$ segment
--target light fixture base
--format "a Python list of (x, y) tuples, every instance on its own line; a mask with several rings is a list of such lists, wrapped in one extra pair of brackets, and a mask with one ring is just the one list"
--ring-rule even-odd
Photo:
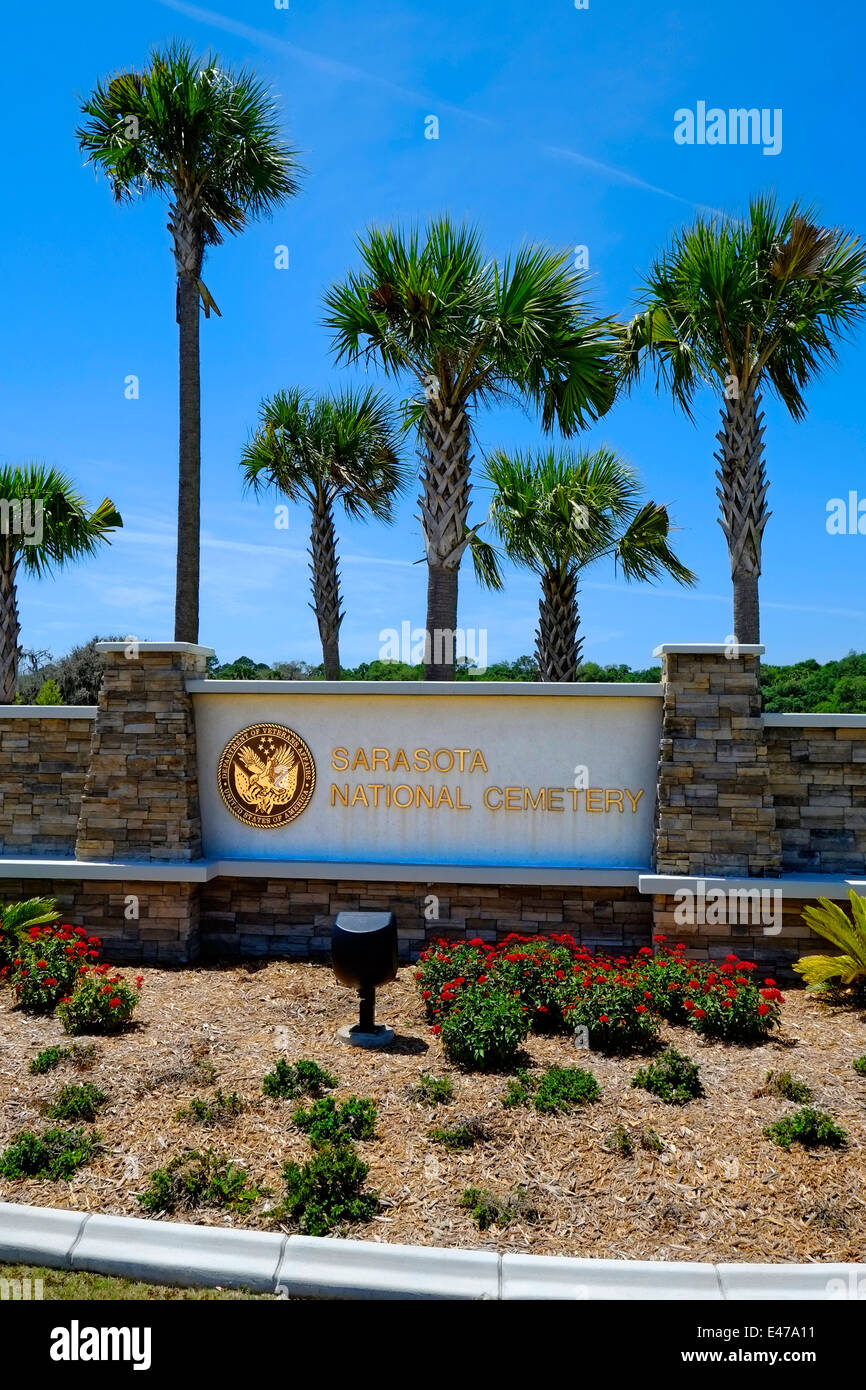
[(372, 1030), (362, 1029), (357, 1025), (344, 1025), (338, 1029), (337, 1037), (340, 1042), (352, 1046), (373, 1049), (381, 1048), (389, 1045), (394, 1039), (394, 1030), (383, 1025), (374, 1025)]

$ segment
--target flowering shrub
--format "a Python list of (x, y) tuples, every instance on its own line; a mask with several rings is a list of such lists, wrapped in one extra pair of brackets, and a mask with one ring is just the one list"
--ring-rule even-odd
[(30, 928), (54, 922), (60, 916), (55, 899), (39, 897), (6, 904), (0, 908), (0, 983), (10, 983), (10, 966)]
[(434, 1031), (440, 1031), (444, 1050), (450, 1061), (469, 1069), (486, 1071), (508, 1067), (515, 1059), (522, 1044), (530, 1030), (531, 1018), (528, 1008), (522, 1003), (518, 993), (505, 990), (490, 982), (461, 986), (459, 996), (445, 1014), (441, 1025), (434, 1025)]
[(80, 970), (71, 993), (60, 1000), (56, 1011), (67, 1032), (72, 1034), (91, 1033), (109, 1033), (118, 1031), (128, 1023), (139, 999), (142, 977), (136, 977), (134, 989), (121, 975), (111, 973), (108, 964), (90, 968), (85, 966)]
[(19, 1005), (30, 1013), (52, 1013), (61, 998), (70, 993), (81, 967), (98, 958), (100, 944), (98, 938), (90, 937), (84, 928), (65, 925), (33, 926), (26, 933), (10, 965), (10, 978)]
[(445, 1036), (447, 1019), (458, 1006), (465, 1012), (459, 1032), (466, 1032), (465, 1009), (488, 997), (486, 991), (501, 991), (521, 1002), (533, 1031), (588, 1029), (590, 1047), (604, 1052), (645, 1051), (655, 1044), (661, 1019), (725, 1041), (746, 1042), (764, 1040), (779, 1023), (782, 995), (773, 979), (755, 980), (755, 965), (732, 954), (719, 964), (688, 960), (683, 944), (668, 947), (663, 936), (655, 937), (656, 949), (644, 947), (632, 958), (595, 953), (578, 946), (570, 935), (525, 937), (512, 934), (496, 946), (476, 938), (465, 942), (438, 941), (421, 955), (415, 977), (429, 1020)]

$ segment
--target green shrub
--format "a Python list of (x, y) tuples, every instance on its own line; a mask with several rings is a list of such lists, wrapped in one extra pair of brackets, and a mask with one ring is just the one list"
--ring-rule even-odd
[(69, 1034), (106, 1034), (118, 1032), (128, 1025), (138, 1001), (143, 977), (137, 977), (135, 989), (119, 974), (111, 974), (109, 966), (98, 966), (92, 969), (87, 968), (79, 973), (75, 985), (70, 994), (60, 1000), (57, 1007), (57, 1014)]
[(650, 1063), (648, 1067), (639, 1069), (632, 1081), (632, 1086), (644, 1089), (667, 1103), (682, 1104), (705, 1095), (700, 1079), (700, 1067), (674, 1048), (668, 1048), (659, 1058)]
[(53, 1070), (72, 1055), (72, 1048), (49, 1047), (41, 1051), (30, 1063), (28, 1069), (31, 1074), (41, 1075)]
[(223, 1159), (209, 1148), (204, 1151), (190, 1150), (178, 1155), (163, 1169), (156, 1169), (151, 1175), (147, 1189), (136, 1199), (147, 1212), (154, 1214), (204, 1207), (221, 1207), (244, 1212), (264, 1194), (248, 1181), (248, 1175), (241, 1166)]
[(377, 1109), (374, 1100), (352, 1097), (338, 1105), (330, 1096), (316, 1100), (309, 1110), (300, 1107), (293, 1112), (292, 1120), (296, 1127), (307, 1133), (313, 1146), (334, 1145), (353, 1140), (370, 1139), (374, 1137)]
[(825, 1147), (838, 1148), (844, 1146), (848, 1139), (847, 1132), (835, 1123), (830, 1116), (811, 1107), (804, 1107), (792, 1115), (786, 1116), (766, 1128), (763, 1133), (776, 1144), (786, 1149), (797, 1143), (807, 1148)]
[(634, 1152), (634, 1143), (630, 1134), (622, 1124), (617, 1124), (614, 1130), (603, 1140), (603, 1146), (606, 1151), (617, 1154), (621, 1157), (631, 1157)]
[(581, 985), (574, 1004), (568, 1015), (571, 1027), (583, 1026), (587, 1029), (591, 1048), (603, 1053), (646, 1052), (656, 1045), (659, 1028), (657, 1017), (651, 1008), (651, 1001), (647, 1001), (631, 982), (621, 983), (614, 977), (591, 977), (587, 983)]
[(53, 1101), (45, 1105), (45, 1113), (52, 1118), (64, 1120), (82, 1120), (90, 1122), (95, 1119), (99, 1109), (104, 1105), (107, 1099), (106, 1094), (90, 1082), (79, 1084), (70, 1084), (62, 1087)]
[(866, 900), (852, 888), (849, 892), (850, 915), (838, 904), (826, 898), (818, 898), (818, 906), (805, 906), (802, 915), (808, 926), (815, 932), (829, 941), (837, 949), (834, 955), (812, 955), (803, 957), (792, 967), (805, 979), (810, 992), (831, 992), (846, 989), (861, 997), (866, 989)]
[(436, 1143), (450, 1150), (459, 1150), (468, 1149), (487, 1137), (487, 1132), (483, 1122), (476, 1118), (471, 1117), (446, 1127), (433, 1127), (427, 1131), (427, 1138)]
[(519, 1216), (531, 1221), (538, 1215), (529, 1202), (524, 1188), (518, 1187), (514, 1192), (503, 1197), (493, 1193), (489, 1189), (471, 1187), (464, 1190), (459, 1203), (460, 1207), (468, 1211), (471, 1217), (481, 1231), (486, 1231), (492, 1226), (504, 1227)]
[(43, 1014), (52, 1013), (60, 1001), (71, 992), (83, 966), (97, 959), (100, 947), (99, 938), (88, 938), (85, 929), (68, 926), (33, 925), (19, 941), (10, 965), (9, 975), (19, 1006), (27, 1012)]
[(512, 1065), (529, 1031), (531, 1019), (528, 1009), (515, 994), (479, 982), (462, 990), (459, 1004), (449, 1010), (441, 1026), (441, 1036), (445, 1054), (452, 1063), (471, 1070), (486, 1071), (504, 1069)]
[(415, 1099), (421, 1103), (429, 1106), (452, 1103), (454, 1093), (452, 1081), (447, 1077), (436, 1077), (422, 1072), (414, 1094)]
[(808, 1084), (796, 1078), (788, 1071), (778, 1073), (771, 1071), (767, 1073), (764, 1092), (796, 1103), (806, 1103), (812, 1099), (812, 1091)]
[(856, 1074), (860, 1076), (866, 1076), (866, 1054), (854, 1060), (852, 1067)]
[(640, 1147), (647, 1151), (661, 1154), (664, 1150), (664, 1143), (653, 1128), (647, 1127), (641, 1132), (640, 1139)]
[(263, 1082), (263, 1091), (265, 1095), (290, 1099), (295, 1099), (305, 1096), (315, 1097), (321, 1095), (323, 1091), (337, 1086), (337, 1079), (312, 1060), (300, 1060), (292, 1065), (284, 1058), (280, 1058), (277, 1062), (274, 1070), (266, 1075)]
[(77, 1169), (90, 1161), (99, 1144), (100, 1136), (80, 1129), (70, 1130), (51, 1129), (39, 1136), (29, 1131), (19, 1132), (0, 1156), (0, 1177), (13, 1179), (28, 1177), (49, 1177), (53, 1179), (70, 1179)]
[(63, 704), (63, 697), (59, 687), (53, 678), (48, 678), (41, 685), (35, 698), (35, 705), (46, 706), (50, 705), (55, 706)]
[(534, 1076), (524, 1069), (519, 1070), (516, 1081), (511, 1082), (502, 1103), (507, 1107), (531, 1105), (541, 1113), (554, 1113), (569, 1110), (595, 1101), (601, 1095), (597, 1079), (585, 1069), (551, 1066), (538, 1076)]
[(560, 1032), (573, 1027), (568, 1012), (575, 996), (573, 948), (563, 939), (557, 940), (540, 937), (530, 938), (514, 936), (505, 939), (499, 948), (490, 975), (498, 987), (518, 992), (521, 1002), (529, 1009), (531, 1029), (535, 1032)]
[(209, 1101), (198, 1097), (192, 1099), (189, 1106), (176, 1111), (176, 1118), (209, 1127), (215, 1126), (232, 1120), (245, 1110), (244, 1103), (236, 1091), (226, 1096), (220, 1087)]
[(480, 976), (484, 975), (494, 959), (495, 949), (477, 939), (471, 942), (450, 943), (443, 940), (436, 942), (420, 956), (414, 976), (428, 1020), (433, 1021), (440, 1019), (453, 1001), (454, 990), (449, 987), (457, 981), (459, 986), (476, 983)]
[(286, 1187), (284, 1202), (271, 1214), (278, 1221), (287, 1220), (297, 1225), (300, 1233), (322, 1237), (337, 1227), (371, 1220), (378, 1208), (378, 1195), (363, 1191), (369, 1169), (349, 1143), (323, 1147), (303, 1166), (290, 1161), (283, 1170)]
[(688, 1025), (703, 1035), (726, 1041), (747, 1043), (764, 1039), (780, 1024), (783, 996), (774, 980), (766, 978), (760, 986), (754, 976), (756, 965), (731, 953), (721, 963), (688, 961), (683, 944), (668, 949), (662, 935), (654, 937), (658, 949), (644, 948), (639, 953), (637, 980), (652, 1008), (671, 1023)]

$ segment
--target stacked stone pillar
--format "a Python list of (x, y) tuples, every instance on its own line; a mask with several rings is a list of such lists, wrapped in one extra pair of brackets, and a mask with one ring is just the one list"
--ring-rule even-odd
[[(75, 855), (77, 861), (150, 865), (189, 863), (203, 856), (194, 717), (185, 681), (203, 676), (212, 649), (185, 643), (151, 643), (131, 641), (98, 643), (106, 661), (77, 828)], [(151, 870), (138, 884), (131, 869), (115, 895), (113, 909), (119, 920), (105, 936), (135, 935), (145, 958), (190, 959), (198, 955), (198, 885), (167, 872), (164, 883)]]

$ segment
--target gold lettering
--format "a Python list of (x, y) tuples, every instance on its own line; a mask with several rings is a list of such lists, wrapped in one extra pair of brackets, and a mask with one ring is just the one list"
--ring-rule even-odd
[[(454, 756), (450, 749), (437, 749), (433, 756), (433, 764), (435, 769), (440, 772), (450, 772), (454, 766)], [(448, 758), (447, 766), (441, 766), (439, 762), (440, 755)]]
[(431, 767), (430, 754), (427, 749), (415, 749), (413, 761), (415, 771), (429, 771)]
[(443, 787), (440, 792), (436, 804), (436, 810), (444, 803), (448, 805), (452, 810), (455, 809), (451, 795), (447, 787)]
[(349, 791), (348, 784), (342, 789), (335, 784), (331, 784), (331, 805), (336, 806), (338, 797), (344, 806), (349, 807)]
[(417, 804), (420, 808), (423, 800), (430, 810), (434, 808), (433, 798), (434, 794), (434, 787), (425, 788), (420, 786), (416, 789), (417, 793)]
[[(518, 787), (507, 787), (505, 790), (505, 811), (517, 811), (522, 809), (522, 789)], [(515, 797), (517, 800), (517, 804), (513, 804)]]
[(349, 767), (349, 759), (348, 750), (344, 748), (339, 747), (332, 750), (332, 768), (335, 770), (347, 770)]
[(544, 788), (539, 790), (537, 797), (533, 798), (532, 794), (529, 788), (524, 788), (524, 808), (533, 810), (546, 809), (546, 792)]
[(471, 810), (471, 804), (464, 804), (462, 801), (462, 795), (460, 787), (458, 785), (457, 792), (457, 800), (455, 809), (459, 811), (466, 811)]
[(548, 811), (563, 812), (564, 808), (562, 802), (563, 792), (563, 788), (548, 788)]
[(410, 771), (410, 764), (404, 751), (401, 747), (397, 752), (394, 759), (393, 765), (391, 771), (401, 770)]
[(476, 750), (474, 754), (469, 769), (469, 773), (474, 772), (477, 768), (486, 773), (488, 769), (481, 750)]
[(373, 794), (373, 799), (372, 803), (374, 807), (378, 807), (379, 803), (379, 791), (384, 789), (384, 784), (368, 784), (370, 790)]
[(490, 797), (492, 793), (499, 793), (501, 799), (502, 793), (502, 789), (496, 786), (492, 786), (485, 789), (483, 800), (486, 808), (496, 811), (502, 808), (502, 799), (496, 804), (491, 804)]
[(607, 789), (605, 792), (605, 810), (609, 811), (612, 805), (616, 805), (620, 813), (624, 813), (623, 798), (623, 791), (616, 789)]
[(470, 750), (461, 748), (453, 750), (458, 756), (458, 763), (459, 771), (462, 772), (465, 770), (464, 761), (465, 756), (469, 754)]
[(570, 792), (572, 799), (572, 808), (575, 813), (578, 809), (578, 805), (579, 789), (573, 787), (566, 789)]
[(632, 803), (632, 810), (634, 814), (637, 809), (637, 805), (644, 793), (643, 789), (639, 790), (636, 796), (626, 789), (625, 794), (630, 800)]
[(604, 808), (600, 805), (593, 804), (593, 798), (603, 796), (603, 790), (599, 788), (591, 788), (586, 790), (586, 800), (585, 807), (587, 812), (602, 812)]
[(371, 771), (377, 770), (380, 762), (381, 762), (385, 771), (389, 770), (389, 759), (390, 757), (389, 750), (384, 748), (374, 748), (372, 751), (372, 756)]
[[(406, 809), (414, 804), (415, 800), (413, 788), (406, 784), (400, 784), (393, 789), (393, 804), (400, 809)], [(397, 794), (401, 791), (407, 792), (409, 795), (409, 801), (400, 802)]]
[(367, 808), (369, 805), (363, 784), (359, 784), (351, 800), (351, 806), (353, 807), (360, 802), (362, 804)]
[(360, 767), (362, 767), (369, 772), (370, 769), (366, 754), (363, 748), (359, 748), (356, 753), (352, 766), (352, 770), (355, 771)]

